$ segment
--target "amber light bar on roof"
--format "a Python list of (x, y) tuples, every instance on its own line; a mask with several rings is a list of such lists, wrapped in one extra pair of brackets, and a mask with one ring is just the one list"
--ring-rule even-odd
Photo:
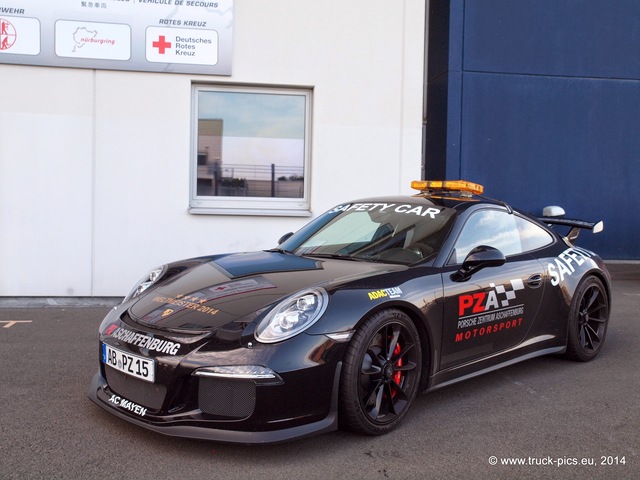
[(455, 191), (468, 192), (474, 194), (483, 194), (484, 188), (482, 185), (462, 180), (449, 181), (429, 180), (422, 181), (412, 181), (411, 186), (414, 189), (422, 191), (432, 191), (436, 190)]

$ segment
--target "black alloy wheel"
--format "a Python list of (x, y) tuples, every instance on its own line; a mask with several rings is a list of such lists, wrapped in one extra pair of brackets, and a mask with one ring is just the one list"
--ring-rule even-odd
[(419, 335), (414, 324), (406, 314), (398, 310), (388, 309), (372, 315), (355, 333), (345, 357), (341, 381), (340, 416), (342, 425), (356, 432), (372, 435), (378, 435), (386, 433), (397, 426), (407, 413), (418, 391), (422, 366), (422, 350)]
[(602, 347), (605, 338), (609, 317), (609, 304), (607, 292), (601, 281), (596, 276), (587, 276), (578, 287), (573, 299), (569, 316), (569, 326), (567, 350), (567, 357), (580, 361), (589, 361), (596, 357)]

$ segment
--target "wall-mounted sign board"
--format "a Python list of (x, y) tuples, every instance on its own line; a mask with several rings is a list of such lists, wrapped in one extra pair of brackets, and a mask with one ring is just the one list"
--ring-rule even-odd
[(233, 0), (57, 0), (53, 2), (38, 0), (11, 0), (0, 3), (0, 63), (102, 69), (222, 75), (231, 75), (232, 49)]

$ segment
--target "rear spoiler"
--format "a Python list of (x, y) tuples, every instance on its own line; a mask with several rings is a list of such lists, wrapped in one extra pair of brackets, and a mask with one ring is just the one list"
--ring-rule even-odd
[(546, 207), (543, 211), (543, 217), (539, 217), (538, 220), (548, 225), (555, 225), (566, 226), (571, 228), (569, 232), (565, 237), (569, 242), (574, 243), (582, 229), (590, 230), (595, 234), (602, 232), (604, 228), (604, 221), (590, 222), (582, 220), (560, 218), (558, 217), (565, 214), (564, 209), (555, 206), (553, 207)]

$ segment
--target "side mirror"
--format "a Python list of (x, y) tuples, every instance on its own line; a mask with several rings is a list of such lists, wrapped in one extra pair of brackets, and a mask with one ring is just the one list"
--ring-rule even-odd
[(283, 243), (293, 235), (293, 232), (289, 232), (285, 234), (278, 240), (278, 245), (282, 244)]
[(468, 280), (473, 275), (483, 268), (500, 266), (504, 264), (506, 260), (504, 254), (499, 250), (491, 246), (481, 245), (471, 250), (466, 257), (460, 269), (451, 275), (451, 281), (460, 282)]
[(565, 212), (563, 208), (559, 206), (548, 206), (543, 209), (543, 217), (561, 217), (565, 215)]

